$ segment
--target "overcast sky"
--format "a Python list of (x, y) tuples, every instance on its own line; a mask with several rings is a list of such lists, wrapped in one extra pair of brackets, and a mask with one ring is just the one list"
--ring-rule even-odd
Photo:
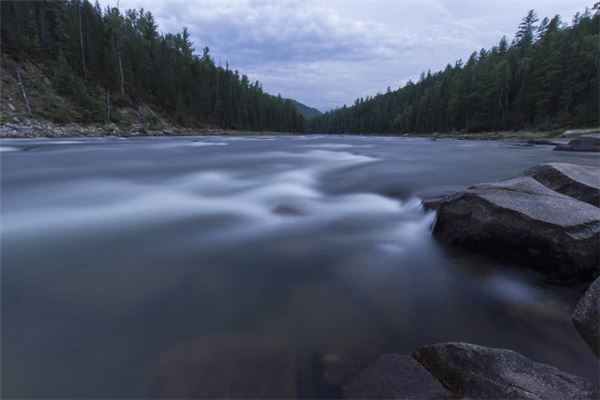
[[(511, 39), (519, 22), (529, 9), (535, 9), (540, 17), (558, 14), (569, 22), (575, 13), (593, 5), (593, 1), (567, 0), (510, 0), (498, 1), (454, 0), (373, 0), (369, 1), (347, 0), (316, 1), (186, 0), (119, 0), (120, 9), (143, 7), (153, 13), (162, 32), (180, 32), (184, 25), (189, 28), (197, 53), (208, 45), (216, 62), (229, 62), (230, 68), (237, 69), (252, 80), (259, 80), (268, 92), (292, 98), (324, 111), (353, 102), (356, 98), (385, 91), (387, 87), (397, 88), (410, 79), (416, 79), (423, 70), (438, 71), (459, 58), (466, 59), (473, 51), (494, 46), (504, 34)], [(103, 0), (103, 4), (117, 5), (117, 0)]]

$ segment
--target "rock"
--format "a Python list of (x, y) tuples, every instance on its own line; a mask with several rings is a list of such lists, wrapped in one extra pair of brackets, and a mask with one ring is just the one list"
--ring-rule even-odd
[(596, 206), (600, 208), (600, 167), (586, 166), (564, 163), (549, 163), (535, 166), (526, 170), (523, 174), (533, 178), (547, 187), (555, 191)]
[(294, 206), (286, 204), (280, 204), (273, 208), (273, 213), (285, 216), (299, 216), (304, 214), (304, 212), (298, 208)]
[(446, 193), (435, 195), (424, 197), (422, 200), (422, 204), (424, 209), (430, 211), (437, 211), (445, 198), (457, 192), (446, 192)]
[(328, 384), (337, 387), (343, 387), (377, 358), (377, 354), (368, 352), (361, 352), (339, 353), (332, 352), (323, 354), (320, 359), (320, 365), (323, 371), (324, 379)]
[(581, 136), (572, 140), (566, 145), (562, 145), (556, 146), (554, 150), (567, 151), (595, 152), (600, 152), (600, 134), (594, 134), (592, 135)]
[(439, 207), (434, 233), (438, 238), (451, 244), (460, 245), (494, 256), (529, 265), (545, 273), (551, 278), (558, 280), (588, 280), (596, 274), (599, 266), (600, 209), (591, 205), (558, 193), (549, 189), (531, 177), (520, 177), (497, 183), (475, 185), (467, 190), (446, 198)]
[(275, 340), (242, 336), (234, 336), (221, 338), (204, 339), (178, 346), (166, 352), (157, 362), (150, 386), (150, 398), (184, 398), (189, 399), (214, 398), (238, 398), (285, 399), (296, 398), (296, 372), (294, 356), (288, 346)]
[(551, 145), (555, 146), (560, 145), (560, 143), (545, 139), (531, 139), (527, 141), (527, 144), (534, 145)]
[(600, 129), (594, 128), (590, 129), (579, 129), (567, 130), (559, 136), (562, 138), (575, 138), (580, 136), (589, 134), (598, 133)]
[(597, 278), (590, 286), (578, 303), (572, 315), (573, 322), (576, 328), (586, 342), (593, 350), (598, 357), (600, 357), (600, 278)]
[(343, 389), (343, 394), (346, 399), (416, 399), (420, 400), (431, 399), (453, 399), (457, 397), (443, 387), (426, 369), (413, 358), (407, 355), (393, 354), (387, 354), (379, 357), (374, 362), (361, 372), (348, 384)]
[(569, 374), (549, 365), (534, 362), (520, 354), (510, 350), (490, 348), (466, 343), (440, 343), (419, 348), (413, 356), (447, 388), (461, 397), (476, 399), (596, 399), (599, 393), (597, 388), (583, 378)]

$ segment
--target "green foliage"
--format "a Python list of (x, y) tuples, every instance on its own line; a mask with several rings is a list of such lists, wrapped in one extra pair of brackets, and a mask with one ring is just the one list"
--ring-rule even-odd
[(106, 91), (110, 91), (113, 105), (134, 105), (146, 103), (165, 114), (171, 121), (190, 126), (206, 125), (245, 130), (303, 131), (304, 120), (291, 103), (283, 99), (265, 93), (258, 82), (250, 83), (247, 77), (226, 67), (216, 66), (206, 47), (201, 55), (196, 55), (187, 28), (176, 34), (159, 34), (153, 15), (146, 10), (128, 10), (123, 14), (116, 8), (108, 7), (104, 10), (86, 0), (63, 1), (1, 1), (1, 26), (0, 50), (16, 59), (27, 58), (48, 69), (53, 69), (53, 84), (58, 93), (68, 97), (76, 106), (72, 113), (62, 113), (56, 118), (65, 119), (73, 118), (82, 121), (101, 121), (106, 119), (105, 111)]
[(308, 130), (316, 132), (347, 133), (415, 133), (536, 129), (550, 130), (563, 126), (586, 126), (599, 124), (599, 89), (598, 78), (600, 43), (598, 30), (600, 19), (597, 8), (594, 14), (587, 10), (582, 14), (578, 14), (570, 26), (563, 24), (558, 16), (551, 19), (545, 18), (538, 27), (535, 11), (530, 11), (520, 24), (512, 45), (504, 38), (490, 50), (483, 49), (472, 54), (465, 64), (460, 60), (439, 72), (422, 74), (418, 82), (408, 82), (403, 88), (363, 99), (357, 99), (353, 106), (339, 108), (310, 120)]
[[(60, 52), (57, 60), (53, 84), (59, 94), (66, 96), (72, 100), (76, 106), (80, 118), (73, 118), (84, 122), (89, 121), (97, 122), (102, 121), (102, 105), (96, 100), (97, 96), (91, 95), (83, 80), (74, 74), (73, 70), (67, 62), (62, 52)], [(56, 110), (58, 114), (54, 119), (60, 122), (67, 122), (70, 114)]]
[(54, 76), (53, 83), (58, 93), (65, 95), (71, 95), (74, 91), (74, 85), (75, 77), (73, 72), (71, 68), (67, 62), (62, 52), (60, 52), (58, 58)]

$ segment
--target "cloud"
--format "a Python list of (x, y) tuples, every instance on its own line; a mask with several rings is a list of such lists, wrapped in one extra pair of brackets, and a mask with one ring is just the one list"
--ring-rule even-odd
[[(232, 2), (204, 1), (200, 2), (171, 0), (166, 8), (163, 4), (155, 15), (160, 25), (168, 30), (181, 30), (181, 26), (187, 26), (196, 43), (209, 46), (219, 55), (239, 64), (255, 64), (283, 62), (311, 62), (321, 60), (358, 61), (375, 58), (388, 58), (400, 50), (417, 45), (417, 38), (405, 32), (390, 32), (382, 24), (342, 16), (333, 9), (315, 3), (299, 1), (265, 2), (238, 1)], [(148, 6), (157, 5), (161, 3), (150, 2)]]

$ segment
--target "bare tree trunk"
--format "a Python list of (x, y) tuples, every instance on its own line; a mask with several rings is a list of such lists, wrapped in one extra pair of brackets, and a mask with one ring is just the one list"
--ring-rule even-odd
[(215, 104), (214, 112), (215, 116), (215, 124), (219, 126), (219, 119), (220, 97), (220, 75), (219, 70), (220, 66), (220, 62), (219, 61), (219, 66), (217, 66), (216, 71), (216, 83)]
[(84, 50), (83, 36), (82, 27), (81, 6), (81, 1), (78, 1), (78, 5), (79, 25), (80, 40), (81, 54), (82, 66), (84, 78), (85, 79), (87, 80), (87, 72), (85, 59)]
[(42, 46), (43, 50), (46, 51), (47, 49), (46, 27), (46, 1), (42, 1), (40, 5), (39, 11), (40, 27), (40, 31)]
[(30, 106), (25, 90), (21, 77), (19, 70), (17, 69), (16, 73), (17, 73), (18, 82), (21, 89), (21, 92), (23, 97), (29, 114), (31, 114), (31, 110)]
[(124, 75), (123, 70), (121, 52), (120, 47), (119, 45), (118, 54), (118, 59), (120, 75), (120, 85), (121, 95), (123, 96), (125, 95), (124, 84)]
[(21, 21), (20, 14), (20, 9), (18, 6), (18, 2), (14, 1), (16, 2), (13, 2), (13, 6), (15, 14), (17, 25), (17, 30), (19, 38), (21, 37), (21, 32), (20, 19)]
[(109, 123), (111, 122), (110, 115), (110, 89), (107, 88), (106, 97), (106, 104), (107, 118), (107, 122)]

